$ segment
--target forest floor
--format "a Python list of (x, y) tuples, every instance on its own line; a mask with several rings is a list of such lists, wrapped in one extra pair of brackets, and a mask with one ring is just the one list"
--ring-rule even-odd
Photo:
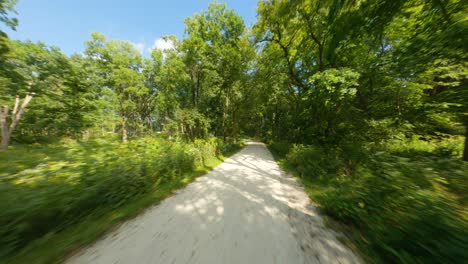
[(245, 148), (208, 173), (156, 206), (150, 208), (136, 218), (125, 223), (94, 244), (71, 257), (66, 263), (359, 263), (363, 261), (338, 240), (335, 232), (326, 228), (322, 219), (301, 186), (294, 178), (288, 176), (281, 170), (264, 144), (250, 141)]

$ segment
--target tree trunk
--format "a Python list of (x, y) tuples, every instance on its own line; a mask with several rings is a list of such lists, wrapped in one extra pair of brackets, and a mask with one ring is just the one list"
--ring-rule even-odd
[(126, 124), (126, 118), (123, 118), (122, 125), (122, 140), (124, 143), (127, 142), (128, 134)]
[(229, 99), (227, 95), (226, 94), (224, 107), (223, 111), (222, 128), (222, 132), (223, 140), (226, 141), (227, 135), (227, 122), (229, 107)]
[(466, 116), (465, 119), (465, 141), (464, 150), (463, 159), (464, 161), (468, 161), (468, 116)]
[(4, 106), (2, 110), (0, 107), (0, 127), (2, 136), (2, 140), (0, 144), (0, 149), (4, 150), (8, 149), (12, 133), (18, 124), (24, 112), (27, 105), (29, 104), (33, 97), (30, 93), (24, 99), (22, 104), (20, 106), (20, 99), (17, 95), (15, 99), (15, 104), (13, 110), (11, 114), (11, 122), (9, 126), (8, 124), (9, 106)]
[(0, 123), (2, 135), (1, 148), (2, 150), (6, 150), (8, 148), (9, 140), (9, 131), (7, 123), (7, 118), (9, 110), (8, 106), (6, 106), (2, 109), (1, 107), (0, 110)]
[(1, 148), (3, 150), (7, 150), (9, 145), (11, 135), (2, 135)]

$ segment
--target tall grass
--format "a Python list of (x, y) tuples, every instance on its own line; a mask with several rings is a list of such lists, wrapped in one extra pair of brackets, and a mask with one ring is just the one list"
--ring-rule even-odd
[(468, 188), (468, 164), (458, 159), (459, 139), (450, 138), (444, 141), (428, 141), (414, 138), (406, 141), (395, 141), (379, 149), (354, 146), (329, 147), (279, 144), (273, 143), (270, 148), (277, 158), (282, 159), (285, 167), (301, 178), (312, 199), (318, 203), (323, 212), (345, 226), (355, 243), (372, 263), (463, 263), (468, 257), (468, 211), (466, 207)]
[(99, 209), (111, 210), (119, 207), (146, 193), (156, 190), (167, 183), (179, 181), (184, 175), (204, 166), (208, 160), (233, 150), (238, 146), (232, 145), (228, 146), (216, 139), (204, 140), (197, 140), (193, 143), (176, 142), (148, 137), (123, 144), (110, 140), (97, 140), (81, 143), (73, 142), (44, 146), (38, 145), (26, 148), (20, 146), (0, 154), (0, 258), (13, 254), (33, 241), (44, 236), (59, 232), (76, 224)]

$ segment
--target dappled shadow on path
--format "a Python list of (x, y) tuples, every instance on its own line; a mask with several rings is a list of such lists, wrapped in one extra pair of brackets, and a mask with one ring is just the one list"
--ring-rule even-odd
[(152, 208), (136, 219), (127, 223), (118, 230), (99, 242), (80, 257), (71, 260), (83, 264), (85, 259), (99, 263), (129, 262), (148, 263), (358, 263), (358, 259), (336, 239), (335, 234), (325, 228), (322, 220), (304, 192), (296, 181), (282, 172), (267, 149), (263, 144), (252, 142), (240, 152), (227, 160), (220, 166), (157, 206)]

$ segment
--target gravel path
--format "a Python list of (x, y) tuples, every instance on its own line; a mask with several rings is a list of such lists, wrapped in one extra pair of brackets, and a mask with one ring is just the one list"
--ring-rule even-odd
[(299, 184), (291, 177), (282, 172), (263, 143), (249, 142), (245, 148), (213, 170), (160, 204), (149, 209), (136, 218), (127, 222), (90, 247), (70, 258), (66, 263), (126, 263), (131, 264), (160, 263), (200, 263), (204, 264), (241, 263), (263, 264), (280, 263), (288, 264), (303, 263), (361, 263), (362, 261), (338, 241), (334, 232), (324, 227), (323, 221)]

